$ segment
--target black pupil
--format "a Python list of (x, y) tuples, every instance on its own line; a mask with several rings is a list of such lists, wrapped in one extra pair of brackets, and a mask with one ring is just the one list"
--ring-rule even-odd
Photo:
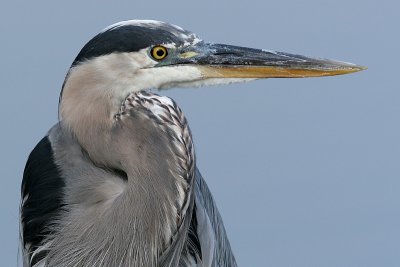
[(165, 53), (163, 49), (158, 49), (156, 52), (157, 56), (161, 57), (164, 56)]

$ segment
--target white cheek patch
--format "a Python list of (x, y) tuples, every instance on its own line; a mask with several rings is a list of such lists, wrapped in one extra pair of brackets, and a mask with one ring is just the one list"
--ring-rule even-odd
[(136, 69), (149, 68), (154, 67), (158, 62), (149, 57), (148, 50), (147, 48), (134, 52), (128, 53), (129, 56), (132, 63), (136, 68)]
[(180, 87), (179, 85), (183, 83), (202, 79), (202, 75), (200, 71), (196, 67), (192, 66), (164, 66), (138, 70), (134, 79), (133, 84), (137, 90), (150, 89), (161, 89), (170, 88), (176, 86)]

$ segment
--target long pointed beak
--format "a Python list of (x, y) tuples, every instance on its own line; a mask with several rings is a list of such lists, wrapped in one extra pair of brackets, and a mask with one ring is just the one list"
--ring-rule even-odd
[(184, 64), (195, 65), (202, 73), (205, 78), (298, 78), (328, 76), (338, 75), (352, 73), (366, 69), (367, 68), (349, 63), (323, 59), (317, 59), (293, 54), (256, 49), (220, 44), (210, 44), (201, 42), (191, 46), (185, 47), (177, 51), (172, 64)]

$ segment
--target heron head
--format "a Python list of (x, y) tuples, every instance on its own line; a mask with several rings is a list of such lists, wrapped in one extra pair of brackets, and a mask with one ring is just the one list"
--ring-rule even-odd
[(80, 52), (72, 65), (71, 71), (90, 65), (95, 66), (96, 73), (91, 73), (97, 79), (106, 82), (123, 83), (124, 88), (130, 88), (130, 90), (156, 89), (173, 87), (199, 86), (205, 84), (216, 84), (263, 78), (295, 78), (327, 76), (351, 73), (364, 69), (363, 67), (348, 63), (322, 59), (316, 59), (294, 54), (205, 42), (196, 35), (177, 26), (159, 21), (137, 20), (130, 20), (117, 23), (106, 28), (87, 43)]

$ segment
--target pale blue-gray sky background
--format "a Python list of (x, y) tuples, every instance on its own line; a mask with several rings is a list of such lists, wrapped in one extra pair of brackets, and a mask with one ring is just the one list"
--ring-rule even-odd
[(367, 71), (346, 76), (317, 79), (273, 79), (229, 86), (197, 89), (175, 89), (160, 93), (173, 97), (184, 110), (191, 125), (197, 151), (198, 165), (213, 192), (223, 217), (238, 263), (242, 266), (350, 266), (400, 266), (400, 151), (399, 24), (399, 2), (394, 0), (372, 0), (234, 1), (91, 1), (10, 1), (2, 3), (0, 14), (1, 42), (0, 46), (1, 114), (2, 118), (1, 141), (1, 247), (0, 252), (1, 266), (17, 266), (19, 188), (24, 165), (29, 152), (56, 121), (59, 91), (70, 64), (83, 45), (102, 28), (117, 21), (134, 18), (153, 19), (168, 21), (198, 33), (204, 40), (291, 52), (348, 61), (368, 66)]

